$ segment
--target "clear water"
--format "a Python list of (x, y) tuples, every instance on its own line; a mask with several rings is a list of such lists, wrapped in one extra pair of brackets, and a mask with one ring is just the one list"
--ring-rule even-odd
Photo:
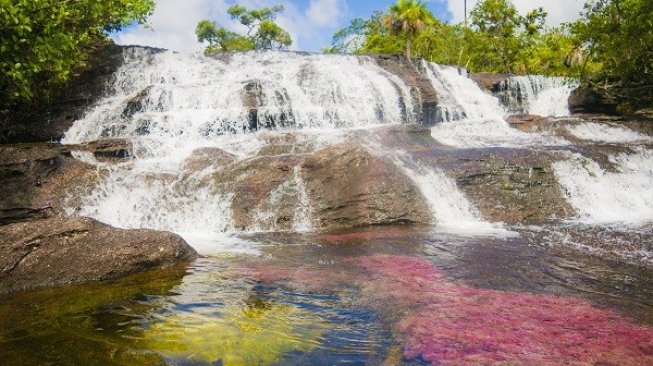
[(0, 365), (56, 365), (317, 365), (536, 364), (597, 364), (644, 365), (653, 362), (653, 294), (651, 269), (570, 254), (561, 247), (545, 248), (528, 244), (529, 231), (513, 239), (484, 239), (432, 234), (428, 229), (380, 228), (329, 235), (261, 234), (244, 238), (261, 252), (258, 256), (225, 254), (200, 259), (188, 267), (162, 273), (150, 273), (107, 284), (66, 288), (20, 295), (0, 301)]
[[(77, 144), (105, 138), (127, 138), (133, 145), (133, 158), (119, 163), (98, 162), (92, 155), (75, 151), (75, 157), (96, 167), (101, 181), (93, 190), (69, 198), (68, 214), (93, 217), (117, 227), (162, 229), (178, 232), (206, 257), (176, 271), (154, 272), (112, 283), (35, 292), (0, 299), (0, 364), (23, 365), (289, 365), (405, 365), (608, 364), (631, 365), (653, 364), (652, 218), (653, 166), (648, 140), (629, 130), (610, 131), (595, 123), (569, 125), (562, 134), (553, 125), (549, 132), (525, 133), (511, 128), (504, 119), (510, 112), (457, 69), (424, 63), (421, 67), (439, 94), (441, 123), (431, 129), (426, 146), (403, 141), (387, 143), (388, 126), (415, 122), (412, 94), (403, 82), (365, 57), (263, 53), (248, 53), (221, 60), (199, 56), (126, 49), (126, 64), (118, 71), (105, 97), (68, 131), (63, 142)], [(425, 227), (378, 228), (340, 233), (321, 233), (313, 227), (313, 208), (297, 163), (289, 180), (276, 186), (267, 198), (267, 208), (255, 208), (248, 228), (235, 228), (231, 211), (236, 192), (218, 190), (212, 177), (225, 166), (195, 164), (202, 155), (220, 150), (238, 163), (258, 158), (262, 150), (291, 137), (295, 146), (278, 157), (303, 157), (307, 152), (344, 142), (358, 142), (374, 155), (392, 162), (419, 188), (431, 211), (432, 224)], [(463, 156), (466, 149), (481, 148), (489, 153), (498, 147), (553, 156), (556, 181), (576, 215), (566, 221), (544, 222), (537, 226), (510, 226), (484, 218), (476, 203), (464, 194), (437, 159), (424, 160), (432, 146)], [(527, 79), (535, 90), (528, 107), (554, 116), (567, 106), (563, 85), (551, 84), (551, 93), (544, 92), (546, 80)], [(294, 196), (292, 230), (284, 233), (269, 222), (286, 195)], [(605, 141), (615, 144), (607, 159), (612, 169), (582, 154), (582, 149), (602, 149)], [(252, 125), (251, 108), (242, 97), (244, 88), (254, 89), (259, 125)], [(577, 145), (566, 139), (569, 133), (586, 142)]]

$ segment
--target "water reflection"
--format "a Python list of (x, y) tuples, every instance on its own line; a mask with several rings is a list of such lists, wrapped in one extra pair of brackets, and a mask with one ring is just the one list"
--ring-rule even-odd
[(508, 239), (457, 238), (409, 228), (379, 228), (332, 235), (265, 234), (249, 236), (248, 241), (263, 243), (258, 256), (225, 256), (201, 259), (188, 268), (175, 271), (152, 273), (104, 285), (74, 287), (15, 296), (0, 303), (0, 364), (25, 365), (55, 364), (70, 365), (274, 365), (278, 364), (349, 365), (491, 364), (592, 363), (635, 364), (653, 363), (653, 290), (649, 286), (653, 273), (650, 269), (530, 244), (528, 236)]

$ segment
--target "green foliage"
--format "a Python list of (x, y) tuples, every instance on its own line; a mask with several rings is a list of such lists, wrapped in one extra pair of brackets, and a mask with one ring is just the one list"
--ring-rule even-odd
[(391, 6), (388, 13), (383, 19), (383, 25), (388, 31), (389, 35), (394, 36), (398, 36), (404, 39), (405, 44), (406, 58), (411, 59), (412, 43), (413, 39), (426, 27), (436, 22), (435, 19), (431, 13), (426, 7), (425, 3), (420, 0), (398, 0), (395, 4)]
[(277, 14), (284, 11), (284, 7), (280, 5), (251, 10), (241, 5), (234, 5), (227, 10), (232, 19), (237, 20), (248, 29), (245, 36), (228, 30), (208, 20), (203, 20), (198, 23), (196, 30), (196, 34), (199, 42), (209, 42), (204, 54), (213, 54), (228, 51), (239, 51), (275, 49), (287, 48), (292, 44), (292, 40), (288, 32), (274, 22)]
[(653, 5), (650, 0), (593, 0), (586, 3), (584, 17), (572, 25), (573, 30), (588, 57), (583, 62), (583, 75), (587, 83), (618, 100), (626, 100), (637, 105), (653, 105)]
[[(566, 28), (545, 29), (546, 12), (541, 7), (521, 16), (510, 0), (483, 0), (471, 11), (471, 26), (445, 24), (435, 19), (420, 1), (400, 0), (384, 13), (377, 13), (369, 20), (355, 19), (350, 26), (339, 31), (334, 36), (330, 52), (383, 53), (399, 53), (403, 50), (407, 50), (407, 56), (415, 55), (437, 63), (458, 65), (476, 72), (509, 72), (571, 75), (578, 72), (577, 51), (576, 42)], [(356, 47), (354, 40), (362, 45)]]
[(0, 94), (3, 98), (0, 104), (4, 109), (18, 101), (47, 96), (53, 88), (67, 81), (77, 68), (84, 66), (91, 47), (110, 32), (117, 31), (134, 22), (144, 23), (153, 10), (154, 0), (112, 0), (102, 1), (82, 0), (72, 1), (50, 0), (0, 0)]

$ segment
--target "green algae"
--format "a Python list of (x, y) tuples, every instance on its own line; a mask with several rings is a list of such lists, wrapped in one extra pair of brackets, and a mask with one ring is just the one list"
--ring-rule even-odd
[(308, 352), (319, 346), (320, 337), (328, 328), (328, 324), (312, 315), (309, 311), (290, 305), (275, 304), (258, 298), (250, 298), (241, 306), (230, 306), (223, 310), (220, 317), (195, 312), (189, 313), (175, 313), (160, 322), (152, 324), (144, 335), (144, 346), (149, 349), (158, 351), (171, 358), (183, 358), (197, 362), (212, 364), (218, 363), (225, 366), (246, 365), (269, 365), (281, 362), (286, 354), (298, 352)]
[(41, 365), (45, 364), (68, 365), (160, 365), (165, 363), (160, 356), (150, 352), (134, 349), (130, 340), (123, 336), (130, 333), (130, 329), (105, 329), (108, 324), (104, 318), (110, 309), (121, 309), (125, 317), (129, 318), (151, 310), (156, 304), (140, 301), (146, 293), (149, 296), (166, 296), (180, 283), (186, 271), (185, 267), (162, 271), (153, 271), (110, 282), (87, 285), (79, 285), (29, 292), (0, 298), (0, 365), (5, 363), (13, 365)]

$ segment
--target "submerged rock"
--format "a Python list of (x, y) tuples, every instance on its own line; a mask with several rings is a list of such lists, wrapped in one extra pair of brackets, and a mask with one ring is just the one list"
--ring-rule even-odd
[(391, 161), (374, 156), (359, 144), (353, 143), (345, 143), (325, 148), (308, 157), (302, 165), (302, 177), (305, 182), (311, 202), (313, 215), (313, 224), (321, 229), (342, 229), (373, 225), (402, 224), (427, 224), (431, 222), (430, 212), (418, 187), (395, 166)]
[(196, 258), (197, 254), (182, 238), (175, 234), (148, 230), (124, 230), (111, 227), (89, 218), (55, 218), (0, 226), (0, 293), (4, 293), (70, 284), (107, 280), (150, 269), (170, 267)]

